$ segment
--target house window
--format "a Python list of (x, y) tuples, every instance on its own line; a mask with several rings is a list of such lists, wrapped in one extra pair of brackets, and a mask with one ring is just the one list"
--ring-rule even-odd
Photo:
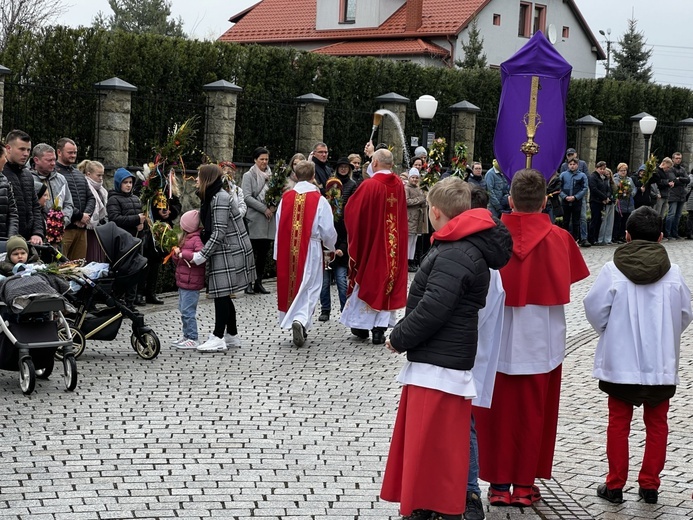
[(340, 0), (340, 23), (355, 23), (356, 7), (356, 0)]
[(539, 31), (546, 32), (546, 6), (537, 4), (535, 4), (534, 9), (534, 13), (533, 34)]
[(569, 27), (565, 26), (563, 26), (562, 33), (562, 38), (566, 39), (569, 38)]
[(496, 26), (500, 26), (501, 24), (501, 15), (499, 14), (493, 14), (493, 25)]
[(520, 4), (519, 19), (518, 36), (525, 37), (531, 37), (531, 13), (532, 3), (522, 2)]

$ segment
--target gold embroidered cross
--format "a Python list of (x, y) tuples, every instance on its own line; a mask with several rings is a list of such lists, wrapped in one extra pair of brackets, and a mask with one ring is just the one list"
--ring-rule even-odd
[(386, 200), (387, 204), (388, 202), (391, 208), (393, 205), (393, 204), (397, 203), (397, 199), (392, 195), (394, 194), (390, 194), (388, 198)]

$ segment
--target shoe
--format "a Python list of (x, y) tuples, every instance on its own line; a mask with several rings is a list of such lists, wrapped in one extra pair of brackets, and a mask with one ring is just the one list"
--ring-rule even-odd
[(483, 520), (485, 517), (482, 500), (479, 495), (475, 492), (467, 491), (466, 496), (466, 502), (465, 511), (463, 516), (465, 520)]
[(264, 288), (260, 281), (256, 281), (253, 290), (254, 288), (255, 293), (268, 294), (269, 294), (269, 291)]
[(292, 324), (292, 328), (293, 342), (295, 346), (300, 347), (304, 345), (306, 337), (304, 332), (305, 330), (303, 324), (296, 319)]
[(580, 247), (587, 248), (591, 247), (591, 244), (586, 240), (582, 240), (578, 243)]
[(352, 334), (360, 339), (368, 339), (369, 335), (369, 331), (365, 329), (363, 329), (351, 328), (350, 330)]
[(181, 336), (181, 337), (172, 342), (171, 345), (173, 348), (177, 348), (177, 346), (182, 344), (189, 339), (184, 336)]
[(599, 247), (604, 246), (607, 244), (603, 242), (597, 242), (592, 244), (593, 246), (597, 246)]
[(658, 490), (654, 489), (639, 488), (638, 494), (646, 503), (651, 504), (656, 504), (658, 501)]
[(430, 520), (434, 512), (429, 510), (419, 509), (415, 509), (411, 515), (403, 516), (400, 520)]
[(197, 347), (197, 350), (201, 352), (206, 352), (225, 351), (227, 348), (226, 343), (223, 338), (219, 338), (213, 334), (210, 334), (209, 339)]
[(535, 485), (530, 486), (513, 486), (513, 491), (511, 496), (510, 505), (517, 507), (529, 507), (535, 502), (541, 499), (540, 489)]
[(322, 311), (318, 319), (318, 321), (323, 322), (329, 321), (330, 316), (330, 312), (328, 311)]
[(191, 339), (185, 339), (183, 342), (173, 345), (174, 348), (181, 350), (190, 350), (197, 349), (198, 345), (198, 341)]
[(255, 292), (253, 289), (253, 288), (252, 284), (248, 284), (244, 292), (248, 295), (252, 295), (256, 293)]
[(415, 273), (417, 270), (418, 269), (416, 265), (412, 260), (408, 261), (408, 272), (413, 273)]
[(608, 489), (606, 484), (600, 484), (597, 489), (597, 496), (606, 500), (612, 503), (617, 504), (623, 503), (623, 496), (622, 489)]
[(228, 348), (239, 348), (242, 346), (240, 337), (238, 334), (234, 335), (230, 335), (228, 332), (224, 334), (224, 338), (225, 343)]
[(385, 342), (385, 334), (384, 334), (386, 329), (381, 327), (376, 327), (372, 329), (372, 343), (375, 345), (380, 344), (384, 344)]
[(136, 306), (142, 306), (146, 305), (146, 300), (144, 296), (142, 295), (138, 295), (135, 297), (134, 304)]
[(490, 505), (495, 506), (509, 506), (511, 501), (511, 495), (509, 490), (499, 490), (494, 488), (490, 485), (487, 497)]
[(148, 295), (145, 300), (147, 304), (151, 304), (160, 305), (164, 304), (163, 300), (157, 297), (158, 296), (154, 294), (152, 295)]

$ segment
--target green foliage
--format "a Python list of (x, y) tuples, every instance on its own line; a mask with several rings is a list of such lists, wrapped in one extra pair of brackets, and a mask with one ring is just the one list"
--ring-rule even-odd
[(474, 18), (469, 27), (467, 44), (461, 40), (461, 46), (465, 56), (463, 60), (458, 60), (454, 63), (459, 67), (465, 69), (485, 68), (487, 64), (486, 56), (483, 52), (483, 44), (484, 40), (479, 31), (478, 26), (477, 18)]
[(94, 26), (98, 28), (106, 28), (110, 30), (120, 30), (140, 34), (150, 33), (167, 36), (185, 37), (182, 20), (179, 16), (177, 20), (169, 18), (171, 14), (171, 1), (163, 0), (109, 0), (108, 2), (113, 14), (107, 17), (100, 11), (94, 21)]
[(647, 64), (653, 51), (645, 48), (646, 42), (643, 31), (637, 31), (637, 21), (634, 19), (628, 19), (628, 29), (618, 41), (621, 50), (614, 49), (614, 60), (617, 65), (613, 68), (612, 75), (613, 79), (624, 81), (650, 82), (652, 75), (652, 66)]
[[(165, 143), (169, 129), (195, 115), (201, 122), (195, 146), (202, 150), (206, 113), (205, 84), (222, 79), (236, 83), (244, 89), (238, 95), (234, 162), (249, 163), (256, 146), (268, 146), (272, 161), (289, 158), (297, 151), (295, 141), (298, 108), (296, 97), (311, 92), (327, 98), (323, 139), (330, 147), (330, 162), (354, 152), (360, 152), (370, 133), (373, 112), (380, 107), (374, 98), (393, 91), (409, 99), (404, 128), (406, 139), (421, 135), (421, 122), (416, 114), (415, 99), (427, 93), (439, 100), (439, 109), (428, 130), (451, 142), (452, 106), (464, 99), (478, 106), (474, 155), (468, 161), (478, 160), (489, 166), (493, 158), (493, 140), (501, 89), (499, 71), (483, 68), (468, 69), (422, 67), (417, 64), (367, 58), (336, 58), (292, 49), (196, 41), (153, 34), (137, 34), (93, 28), (55, 28), (19, 31), (10, 38), (0, 56), (0, 63), (12, 71), (5, 81), (3, 129), (22, 128), (36, 141), (52, 143), (66, 135), (77, 139), (81, 157), (99, 158), (94, 149), (96, 117), (101, 94), (93, 84), (116, 76), (138, 87), (132, 98), (130, 165), (151, 161), (154, 149)], [(693, 92), (687, 89), (611, 79), (572, 80), (568, 96), (567, 115), (568, 124), (589, 113), (605, 123), (600, 132), (599, 157), (611, 163), (628, 158), (633, 115), (645, 111), (657, 117), (660, 123), (652, 139), (652, 152), (670, 154), (676, 144), (676, 122), (693, 113)], [(609, 145), (609, 131), (618, 140)], [(195, 168), (195, 161), (186, 162), (186, 166)], [(448, 162), (453, 150), (446, 150)], [(212, 159), (229, 160), (230, 156)]]

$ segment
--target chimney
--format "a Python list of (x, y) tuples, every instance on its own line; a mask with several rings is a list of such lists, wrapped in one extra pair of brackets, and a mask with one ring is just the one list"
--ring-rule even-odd
[(422, 23), (423, 0), (407, 0), (406, 11), (406, 32), (413, 32), (417, 30), (421, 27)]

